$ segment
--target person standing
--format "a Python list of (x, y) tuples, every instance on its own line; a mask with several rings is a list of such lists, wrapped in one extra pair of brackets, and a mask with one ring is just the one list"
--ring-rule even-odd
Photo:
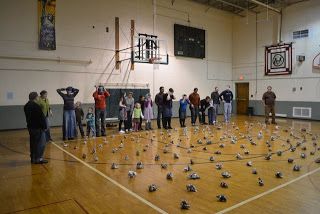
[(49, 162), (43, 158), (43, 154), (45, 149), (46, 140), (45, 131), (47, 129), (46, 120), (46, 119), (41, 108), (37, 103), (39, 99), (37, 92), (31, 92), (29, 95), (29, 101), (25, 104), (24, 109), (26, 120), (30, 138), (30, 153), (31, 163), (34, 164), (44, 164)]
[(228, 85), (226, 90), (223, 91), (219, 96), (219, 98), (223, 101), (224, 105), (224, 118), (226, 123), (230, 122), (232, 110), (232, 106), (233, 94), (231, 90), (230, 89), (230, 85)]
[[(141, 107), (142, 113), (144, 113), (145, 105), (145, 96), (141, 95), (139, 97), (139, 102)], [(139, 128), (137, 129), (142, 130), (142, 124), (143, 120), (141, 116), (140, 121)]]
[(47, 97), (48, 94), (46, 90), (42, 90), (40, 93), (40, 97), (38, 103), (40, 106), (42, 110), (46, 120), (47, 128), (45, 132), (46, 136), (46, 142), (52, 141), (50, 130), (50, 126), (49, 117), (52, 116), (52, 112), (50, 106), (49, 101)]
[(199, 114), (200, 97), (198, 93), (198, 88), (194, 88), (193, 94), (192, 92), (189, 96), (190, 106), (189, 106), (191, 113), (191, 120), (192, 126), (194, 126), (196, 122), (198, 114)]
[(122, 124), (123, 122), (126, 127), (127, 116), (126, 107), (126, 103), (124, 95), (121, 95), (119, 102), (119, 118), (118, 116), (119, 120), (119, 133), (122, 134), (126, 132), (123, 130), (122, 129)]
[(161, 129), (161, 121), (162, 119), (162, 124), (164, 127), (164, 123), (163, 106), (163, 102), (164, 88), (162, 85), (159, 89), (159, 93), (157, 94), (156, 94), (155, 98), (155, 102), (157, 106), (157, 123), (158, 129)]
[(138, 102), (136, 103), (135, 103), (132, 115), (133, 123), (134, 124), (133, 127), (133, 131), (137, 132), (138, 131), (139, 131), (140, 118), (144, 118), (144, 116), (142, 112), (140, 103)]
[(275, 121), (275, 104), (276, 96), (274, 92), (272, 91), (272, 87), (268, 85), (267, 90), (263, 95), (262, 99), (265, 109), (265, 123), (268, 124), (269, 124), (269, 115), (271, 111), (272, 117), (272, 124), (278, 124)]
[[(62, 97), (64, 102), (63, 121), (63, 140), (72, 140), (77, 136), (76, 125), (75, 108), (74, 101), (74, 97), (78, 94), (79, 90), (70, 86), (66, 88), (57, 89), (57, 93)], [(67, 91), (64, 94), (63, 91)]]
[(182, 127), (186, 127), (185, 124), (186, 115), (187, 113), (186, 114), (187, 105), (191, 103), (190, 102), (188, 99), (186, 94), (183, 94), (182, 99), (180, 99), (179, 104), (179, 118), (180, 126)]
[(131, 92), (130, 91), (126, 97), (125, 96), (126, 105), (127, 119), (125, 125), (125, 130), (126, 132), (131, 131), (132, 131), (132, 115), (134, 107), (134, 102), (133, 93)]
[(82, 121), (84, 117), (84, 112), (81, 106), (81, 102), (77, 101), (79, 102), (76, 102), (75, 109), (76, 118), (76, 122), (79, 128), (80, 134), (81, 132), (81, 136), (82, 138), (84, 137), (84, 133)]
[(163, 107), (164, 123), (163, 127), (166, 129), (172, 129), (171, 124), (172, 113), (173, 101), (175, 98), (174, 94), (173, 96), (174, 91), (171, 87), (168, 92), (163, 95)]
[(210, 98), (208, 95), (206, 98), (201, 100), (200, 103), (200, 110), (199, 110), (201, 114), (200, 113), (201, 117), (200, 119), (199, 117), (200, 123), (205, 125), (209, 123), (206, 123), (205, 120), (205, 112), (208, 107), (209, 107), (210, 103)]
[(88, 108), (88, 113), (86, 115), (86, 121), (87, 125), (86, 123), (87, 129), (87, 136), (90, 137), (90, 132), (92, 135), (92, 137), (96, 136), (96, 131), (95, 124), (96, 120), (95, 119), (95, 115), (93, 113), (93, 108), (91, 107)]
[(146, 98), (143, 105), (144, 105), (143, 112), (144, 118), (146, 121), (146, 130), (152, 130), (151, 121), (153, 118), (153, 103), (151, 98), (151, 94), (149, 92), (146, 96)]
[[(106, 128), (105, 124), (106, 114), (106, 98), (110, 96), (109, 92), (101, 85), (97, 87), (96, 86), (96, 90), (93, 94), (93, 95), (95, 102), (95, 121), (96, 133), (95, 133), (97, 137), (104, 136), (106, 136)], [(99, 124), (99, 120), (100, 122), (100, 127)]]
[(210, 98), (208, 110), (208, 121), (209, 125), (214, 125), (213, 118), (214, 118), (213, 113), (214, 115), (214, 110), (213, 99)]
[(218, 109), (220, 104), (219, 91), (218, 87), (215, 87), (215, 88), (214, 92), (211, 93), (211, 97), (213, 106), (212, 111), (213, 109), (212, 114), (212, 122), (214, 125), (217, 121)]

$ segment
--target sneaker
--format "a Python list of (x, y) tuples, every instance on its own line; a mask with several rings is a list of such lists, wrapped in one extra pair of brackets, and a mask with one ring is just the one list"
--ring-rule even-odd
[(48, 163), (48, 161), (44, 159), (34, 162), (34, 164), (44, 164)]
[(119, 131), (120, 134), (124, 134), (126, 132), (122, 130)]

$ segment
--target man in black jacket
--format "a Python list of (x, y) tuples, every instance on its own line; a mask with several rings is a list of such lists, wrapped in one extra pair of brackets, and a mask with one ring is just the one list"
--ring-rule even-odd
[(46, 120), (40, 106), (36, 103), (39, 98), (37, 92), (31, 92), (29, 95), (29, 102), (24, 106), (24, 110), (28, 129), (30, 138), (30, 153), (31, 163), (34, 164), (43, 164), (48, 162), (49, 161), (43, 159), (43, 155), (45, 147), (46, 140), (45, 133), (46, 128), (47, 130)]
[(217, 122), (218, 109), (220, 104), (219, 91), (218, 87), (215, 87), (215, 91), (211, 93), (211, 97), (213, 106), (213, 119), (212, 117), (213, 123), (215, 123)]
[(206, 98), (201, 100), (200, 103), (200, 108), (199, 110), (201, 114), (199, 115), (201, 115), (200, 122), (202, 124), (208, 124), (205, 121), (205, 111), (209, 106), (210, 98), (208, 95)]
[(232, 110), (232, 106), (233, 94), (231, 90), (230, 91), (230, 86), (228, 85), (227, 89), (222, 92), (219, 97), (223, 101), (224, 105), (224, 115), (225, 121), (226, 123), (230, 122)]
[(161, 119), (162, 121), (162, 125), (165, 126), (164, 123), (165, 123), (164, 118), (163, 112), (164, 106), (163, 108), (164, 103), (163, 99), (164, 93), (164, 88), (162, 85), (159, 89), (159, 93), (157, 94), (156, 94), (155, 98), (155, 102), (157, 106), (157, 125), (160, 130), (161, 128)]

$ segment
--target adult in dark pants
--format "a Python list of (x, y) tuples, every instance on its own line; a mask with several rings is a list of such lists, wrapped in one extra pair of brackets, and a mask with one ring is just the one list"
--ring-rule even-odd
[[(95, 102), (95, 118), (96, 136), (98, 137), (102, 135), (102, 136), (106, 136), (106, 128), (105, 124), (106, 114), (106, 98), (110, 96), (109, 92), (102, 86), (96, 86), (96, 90), (93, 94), (93, 95)], [(99, 125), (99, 121), (100, 119), (100, 123)]]
[(212, 116), (213, 121), (212, 121), (214, 125), (217, 121), (218, 109), (220, 104), (219, 91), (218, 87), (215, 87), (215, 88), (214, 92), (211, 93), (211, 97), (213, 104), (213, 118)]
[[(57, 93), (63, 98), (64, 102), (63, 122), (63, 140), (72, 140), (77, 136), (76, 125), (75, 109), (74, 102), (74, 97), (78, 94), (79, 90), (70, 86), (66, 88), (57, 89)], [(62, 92), (66, 90), (66, 94)]]
[(201, 100), (200, 103), (200, 108), (199, 110), (201, 114), (199, 115), (201, 115), (200, 122), (202, 124), (209, 124), (205, 122), (205, 112), (208, 107), (209, 107), (210, 98), (208, 95), (206, 98)]
[(46, 120), (41, 108), (37, 103), (37, 102), (39, 98), (37, 92), (31, 92), (29, 95), (29, 99), (28, 103), (26, 103), (24, 107), (24, 111), (25, 115), (30, 138), (30, 153), (31, 163), (34, 164), (41, 164), (48, 163), (48, 161), (44, 159), (43, 160), (43, 155), (45, 147), (46, 141), (45, 130), (47, 129)]
[(161, 121), (162, 119), (162, 124), (164, 127), (164, 123), (163, 106), (163, 99), (164, 91), (164, 87), (161, 86), (159, 89), (160, 92), (157, 94), (156, 94), (155, 98), (155, 102), (157, 106), (157, 125), (160, 130), (161, 128)]
[(173, 95), (174, 91), (171, 87), (168, 92), (163, 95), (163, 110), (164, 122), (163, 127), (166, 129), (172, 129), (171, 124), (172, 113), (173, 101), (171, 101), (175, 99), (175, 96)]
[(79, 102), (76, 102), (75, 109), (76, 118), (76, 122), (79, 128), (80, 134), (81, 132), (81, 137), (84, 137), (84, 133), (82, 121), (84, 117), (84, 112), (81, 106), (81, 102), (77, 101)]
[(272, 87), (270, 86), (267, 87), (267, 92), (264, 93), (262, 98), (263, 104), (265, 108), (265, 123), (268, 124), (269, 124), (269, 115), (271, 111), (272, 117), (272, 124), (276, 124), (275, 119), (275, 104), (276, 96), (274, 92), (272, 91)]
[(42, 90), (40, 93), (40, 97), (38, 103), (40, 106), (46, 119), (47, 128), (45, 134), (46, 132), (46, 140), (47, 142), (52, 141), (50, 130), (50, 126), (49, 117), (52, 116), (52, 112), (51, 110), (49, 101), (47, 97), (48, 94), (46, 90)]
[[(141, 106), (141, 111), (144, 112), (145, 106), (145, 96), (141, 95), (139, 97), (139, 102)], [(138, 129), (141, 130), (143, 130), (142, 125), (143, 119), (144, 118), (140, 117), (140, 121)]]
[(193, 94), (192, 92), (189, 96), (190, 106), (189, 106), (191, 113), (191, 120), (192, 126), (194, 126), (196, 122), (197, 118), (197, 117), (199, 114), (200, 97), (200, 95), (198, 93), (198, 88), (194, 88)]
[(190, 102), (188, 99), (186, 94), (183, 94), (182, 99), (180, 99), (179, 104), (179, 116), (180, 126), (182, 127), (186, 127), (185, 124), (185, 120), (187, 116), (187, 111), (186, 113), (187, 107), (187, 105), (191, 103)]
[(125, 98), (126, 105), (127, 119), (125, 122), (125, 130), (126, 132), (131, 131), (132, 131), (132, 116), (135, 102), (134, 100), (133, 93), (131, 92), (129, 92), (127, 96)]
[(232, 110), (232, 106), (233, 94), (231, 90), (230, 91), (230, 86), (227, 86), (227, 89), (222, 92), (219, 97), (223, 102), (224, 104), (224, 115), (225, 121), (226, 123), (230, 122)]

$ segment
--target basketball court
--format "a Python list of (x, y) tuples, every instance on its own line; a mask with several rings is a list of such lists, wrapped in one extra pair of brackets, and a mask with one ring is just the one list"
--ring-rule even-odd
[[(181, 213), (179, 203), (183, 198), (191, 203), (190, 213), (250, 213), (257, 209), (263, 209), (265, 213), (316, 213), (319, 208), (318, 200), (319, 192), (319, 165), (314, 160), (319, 157), (318, 145), (314, 147), (312, 137), (320, 131), (319, 124), (312, 122), (283, 120), (276, 129), (272, 127), (264, 128), (262, 118), (238, 116), (235, 120), (238, 126), (233, 125), (214, 128), (206, 126), (184, 129), (179, 128), (170, 132), (152, 131), (126, 135), (112, 134), (105, 138), (99, 138), (66, 142), (56, 141), (49, 144), (45, 157), (51, 162), (47, 165), (30, 165), (26, 150), (28, 146), (26, 138), (23, 131), (1, 133), (1, 153), (4, 158), (1, 162), (2, 180), (1, 208), (4, 213), (18, 212), (23, 213), (40, 213), (44, 212), (83, 213), (117, 212), (122, 213)], [(215, 195), (225, 194), (228, 202), (218, 202)], [(187, 192), (186, 184), (194, 184), (198, 192)], [(195, 180), (187, 178), (193, 171), (199, 175), (201, 179)], [(150, 193), (147, 187), (156, 183), (158, 190)], [(231, 178), (222, 178), (221, 173), (227, 171), (231, 174)], [(133, 178), (127, 177), (130, 170), (136, 171), (137, 175)], [(144, 169), (136, 169), (136, 164), (140, 161), (144, 164)], [(302, 165), (301, 171), (293, 171), (293, 165)], [(168, 171), (173, 173), (173, 180), (166, 179)], [(283, 178), (276, 178), (275, 174), (280, 170), (283, 174)], [(228, 188), (220, 188), (221, 181), (228, 183)], [(258, 177), (264, 180), (264, 186), (258, 186)], [(257, 135), (261, 129), (263, 134), (262, 139), (257, 139)], [(307, 132), (300, 132), (306, 126), (312, 128)], [(251, 136), (256, 145), (252, 145), (247, 138)], [(112, 163), (117, 163), (118, 169), (111, 169)], [(222, 169), (215, 169), (218, 163), (222, 163)], [(179, 159), (174, 159), (173, 153), (179, 154)], [(305, 137), (306, 142), (296, 147), (297, 143), (302, 142)], [(300, 154), (305, 153), (307, 158), (301, 159)], [(270, 160), (265, 159), (268, 153), (272, 155)], [(189, 164), (191, 171), (183, 171)], [(235, 158), (238, 152), (243, 159)], [(257, 170), (257, 174), (252, 174), (253, 167)], [(288, 158), (292, 158), (294, 163), (288, 163)], [(252, 167), (247, 166), (248, 161), (252, 161)], [(270, 148), (265, 144), (266, 140), (270, 142)], [(167, 168), (162, 168), (160, 164), (167, 164)], [(159, 160), (155, 161), (156, 154), (160, 156)], [(289, 150), (294, 147), (298, 148), (293, 152)], [(234, 137), (238, 138), (235, 142), (231, 142)], [(55, 136), (60, 131), (55, 129)], [(272, 136), (276, 139), (269, 141)], [(218, 150), (222, 154), (215, 154)], [(281, 157), (277, 154), (282, 151)], [(250, 151), (246, 156), (245, 151)], [(309, 154), (315, 152), (314, 156)]]

